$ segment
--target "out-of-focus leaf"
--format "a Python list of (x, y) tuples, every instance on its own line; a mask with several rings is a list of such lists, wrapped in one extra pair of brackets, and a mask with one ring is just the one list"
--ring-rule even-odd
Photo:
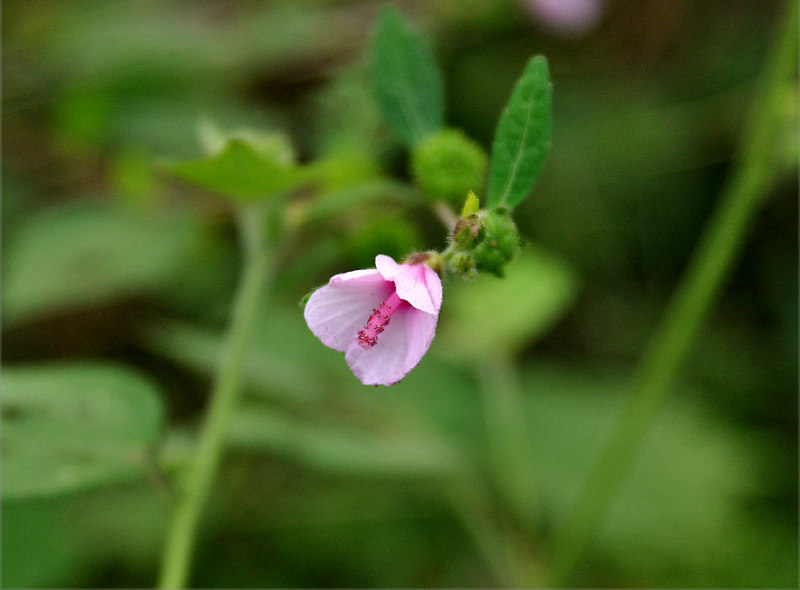
[(524, 73), (516, 85), (498, 124), (493, 143), (490, 166), (487, 200), (488, 207), (503, 207), (514, 208), (527, 197), (540, 172), (550, 144), (551, 116), (551, 85), (546, 58), (537, 55), (529, 61)]
[(271, 410), (250, 405), (240, 409), (233, 416), (230, 429), (230, 441), (234, 445), (249, 449), (266, 451), (290, 458), (314, 468), (341, 474), (375, 476), (445, 477), (455, 475), (463, 465), (458, 459), (453, 449), (430, 437), (415, 433), (406, 433), (379, 431), (369, 432), (344, 423), (337, 428), (304, 422), (281, 415)]
[(315, 161), (310, 167), (310, 173), (318, 182), (322, 191), (335, 191), (345, 189), (352, 186), (357, 186), (372, 181), (380, 182), (380, 173), (378, 165), (373, 155), (368, 153), (363, 148), (342, 144), (336, 152)]
[(444, 116), (444, 94), (441, 76), (433, 55), (427, 46), (424, 39), (402, 15), (398, 10), (392, 7), (385, 7), (381, 13), (374, 38), (372, 79), (378, 104), (389, 127), (411, 147), (442, 127)]
[(309, 201), (301, 201), (289, 205), (288, 215), (296, 224), (307, 224), (325, 221), (334, 216), (343, 214), (356, 209), (385, 206), (389, 202), (407, 202), (413, 199), (417, 193), (407, 185), (399, 182), (383, 179), (376, 179), (327, 192)]
[(356, 67), (342, 69), (322, 87), (319, 92), (311, 96), (307, 108), (308, 122), (313, 131), (313, 142), (316, 146), (315, 154), (336, 155), (342, 151), (358, 151), (375, 160), (381, 154), (392, 147), (385, 133), (384, 122), (375, 99), (368, 68), (360, 65)]
[(528, 246), (506, 267), (506, 277), (502, 280), (483, 275), (471, 283), (452, 288), (447, 295), (442, 329), (437, 338), (446, 351), (455, 355), (472, 359), (490, 358), (512, 354), (522, 346), (543, 334), (563, 313), (576, 295), (577, 279), (572, 270), (562, 261), (533, 246)]
[(283, 193), (297, 188), (309, 180), (308, 172), (300, 168), (285, 164), (277, 154), (263, 152), (249, 142), (232, 138), (218, 154), (198, 159), (162, 162), (162, 166), (179, 178), (202, 188), (233, 198), (250, 201)]
[[(339, 363), (332, 356), (322, 355), (325, 349), (316, 348), (318, 356), (309, 357), (309, 344), (317, 342), (308, 330), (302, 317), (302, 311), (294, 305), (289, 312), (278, 305), (265, 303), (261, 309), (267, 310), (257, 319), (251, 344), (243, 368), (244, 387), (282, 399), (318, 403), (328, 388), (339, 382), (331, 378), (330, 369)], [(220, 332), (184, 323), (170, 321), (157, 324), (142, 332), (144, 342), (152, 351), (178, 363), (191, 370), (203, 375), (212, 375), (217, 368), (219, 356), (223, 346), (223, 336)], [(344, 363), (340, 376), (346, 376)]]
[(4, 252), (2, 306), (4, 323), (9, 324), (38, 315), (98, 303), (114, 297), (151, 292), (166, 281), (181, 263), (190, 247), (194, 244), (195, 228), (189, 220), (166, 215), (162, 218), (139, 214), (119, 207), (89, 203), (75, 203), (50, 209), (32, 217), (14, 231), (13, 237)]
[[(80, 503), (73, 496), (38, 498), (21, 502), (2, 500), (2, 538), (3, 542), (2, 561), (3, 586), (10, 588), (65, 587), (80, 586), (80, 570), (85, 567), (82, 556), (84, 546), (75, 541), (80, 532), (74, 530), (74, 514)], [(71, 508), (72, 516), (66, 516)]]
[(131, 149), (123, 151), (111, 164), (111, 178), (116, 194), (134, 206), (139, 205), (153, 205), (159, 190), (152, 160), (148, 154)]
[[(794, 587), (797, 579), (797, 538), (791, 527), (762, 529), (754, 525), (755, 510), (748, 514), (747, 504), (759, 487), (763, 457), (772, 453), (771, 443), (737, 430), (714, 418), (704, 407), (683, 400), (666, 409), (651, 430), (637, 460), (606, 517), (595, 544), (584, 561), (587, 579), (597, 579), (598, 572), (609, 576), (608, 585), (623, 586), (634, 580), (640, 586), (695, 587), (716, 585), (734, 587)], [(532, 454), (542, 499), (555, 519), (570, 509), (619, 413), (620, 394), (629, 388), (626, 377), (597, 377), (587, 372), (545, 363), (529, 364), (522, 377), (528, 396), (528, 424), (533, 446)], [(782, 551), (772, 555), (766, 546)], [(696, 392), (683, 398), (697, 399)], [(762, 579), (752, 577), (759, 571)]]
[(411, 252), (417, 250), (424, 241), (420, 236), (417, 225), (410, 221), (403, 215), (386, 213), (379, 219), (368, 222), (361, 226), (349, 236), (345, 244), (344, 251), (353, 268), (369, 268), (375, 266), (375, 253), (379, 252), (400, 261)]
[(3, 498), (8, 499), (55, 495), (141, 476), (145, 472), (146, 454), (158, 437), (162, 421), (162, 410), (157, 389), (147, 380), (130, 370), (114, 366), (113, 365), (47, 365), (4, 369), (2, 405)]
[(142, 480), (64, 495), (3, 500), (2, 538), (3, 542), (2, 562), (3, 586), (10, 588), (41, 588), (90, 587), (98, 584), (98, 564), (114, 563), (116, 585), (123, 587), (145, 587), (151, 578), (152, 564), (157, 563), (163, 534), (169, 521), (169, 504), (155, 492), (152, 481)]
[(296, 153), (289, 136), (280, 131), (271, 131), (265, 132), (249, 127), (243, 127), (228, 131), (220, 128), (214, 120), (203, 118), (199, 123), (196, 130), (199, 141), (206, 154), (213, 155), (220, 155), (229, 147), (230, 142), (239, 142), (250, 148), (260, 156), (274, 161), (283, 166), (291, 166), (296, 160)]

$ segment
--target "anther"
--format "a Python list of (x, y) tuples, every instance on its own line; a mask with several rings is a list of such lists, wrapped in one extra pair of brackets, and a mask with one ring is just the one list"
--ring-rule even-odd
[(389, 325), (391, 317), (404, 302), (399, 297), (395, 291), (389, 298), (380, 304), (379, 309), (373, 309), (363, 329), (357, 333), (356, 339), (359, 344), (364, 350), (368, 350), (374, 347), (378, 341), (378, 335), (384, 332), (385, 328)]

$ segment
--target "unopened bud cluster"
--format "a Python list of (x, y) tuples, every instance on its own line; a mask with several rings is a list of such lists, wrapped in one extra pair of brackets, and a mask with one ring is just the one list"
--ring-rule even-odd
[(476, 271), (487, 272), (501, 277), (505, 266), (513, 257), (520, 247), (520, 238), (515, 225), (506, 209), (482, 210), (463, 217), (456, 223), (452, 234), (450, 264), (461, 276), (472, 276)]
[(413, 149), (411, 164), (412, 177), (423, 194), (430, 200), (444, 202), (451, 206), (463, 205), (460, 217), (453, 227), (448, 248), (439, 258), (433, 258), (429, 252), (424, 262), (439, 273), (444, 270), (456, 272), (463, 277), (473, 277), (479, 272), (486, 272), (501, 277), (505, 266), (513, 257), (520, 247), (520, 237), (508, 210), (504, 208), (480, 209), (479, 201), (472, 189), (484, 184), (488, 158), (481, 147), (458, 130), (445, 129), (427, 138)]

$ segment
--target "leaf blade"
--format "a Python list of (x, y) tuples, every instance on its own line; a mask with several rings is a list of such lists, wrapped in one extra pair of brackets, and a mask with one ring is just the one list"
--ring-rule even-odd
[(101, 304), (111, 299), (157, 292), (169, 282), (197, 242), (198, 226), (192, 219), (168, 215), (155, 215), (132, 211), (119, 206), (79, 201), (49, 208), (29, 217), (19, 224), (4, 253), (2, 315), (6, 325), (23, 322), (39, 316)]
[(505, 207), (512, 209), (525, 199), (539, 175), (550, 144), (551, 126), (551, 87), (547, 60), (542, 56), (536, 56), (529, 61), (522, 76), (516, 84), (508, 103), (501, 116), (493, 142), (487, 194), (487, 204), (490, 208)]
[(409, 146), (414, 146), (442, 127), (444, 118), (444, 92), (442, 78), (434, 57), (420, 33), (394, 7), (386, 7), (381, 11), (373, 45), (372, 80), (378, 105), (388, 126)]
[(528, 343), (544, 335), (551, 326), (562, 317), (575, 300), (579, 287), (579, 277), (566, 263), (542, 249), (528, 244), (508, 266), (506, 277), (502, 282), (488, 276), (479, 277), (465, 288), (453, 286), (448, 296), (449, 313), (437, 336), (448, 355), (472, 361), (508, 357), (517, 353)]
[(59, 495), (142, 476), (146, 468), (145, 455), (158, 438), (163, 420), (163, 412), (159, 394), (154, 385), (130, 369), (104, 364), (71, 364), (4, 368), (2, 448), (3, 452), (3, 500)]
[(308, 180), (304, 170), (281, 162), (275, 157), (270, 157), (259, 152), (246, 142), (238, 139), (231, 139), (220, 152), (211, 156), (190, 160), (162, 162), (162, 167), (183, 180), (205, 189), (243, 201), (250, 201), (291, 190), (298, 187)]

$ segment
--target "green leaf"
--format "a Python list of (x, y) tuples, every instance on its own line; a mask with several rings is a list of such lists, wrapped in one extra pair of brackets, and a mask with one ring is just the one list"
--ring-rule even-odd
[(289, 191), (297, 188), (309, 180), (307, 173), (302, 169), (285, 163), (275, 154), (263, 153), (248, 142), (238, 139), (231, 139), (219, 153), (207, 157), (191, 160), (162, 162), (163, 167), (181, 179), (200, 187), (230, 197), (246, 201), (250, 201)]
[(501, 116), (494, 139), (491, 158), (487, 202), (489, 208), (504, 207), (513, 208), (527, 197), (540, 172), (550, 144), (551, 122), (551, 83), (546, 59), (540, 55), (530, 60), (521, 79), (517, 82), (508, 104)]
[[(632, 580), (645, 581), (648, 587), (797, 587), (797, 525), (782, 521), (758, 505), (756, 491), (764, 487), (764, 466), (776, 474), (774, 440), (721, 420), (712, 409), (697, 402), (706, 395), (678, 382), (671, 403), (661, 411), (596, 535), (596, 541), (584, 557), (577, 580), (597, 579), (598, 571), (607, 576), (605, 585), (616, 587), (632, 585)], [(629, 376), (607, 365), (588, 372), (571, 363), (556, 364), (538, 361), (525, 366), (523, 383), (528, 404), (527, 422), (532, 444), (533, 462), (540, 488), (540, 498), (555, 524), (568, 514), (625, 402), (622, 395), (630, 386)]]
[(82, 531), (75, 528), (75, 514), (81, 511), (80, 501), (85, 499), (80, 496), (59, 496), (18, 502), (2, 500), (2, 534), (3, 544), (2, 563), (3, 585), (9, 588), (81, 587), (80, 568), (85, 565), (85, 545), (76, 541)]
[(351, 215), (354, 210), (367, 210), (372, 207), (411, 201), (416, 195), (415, 191), (408, 185), (391, 179), (373, 179), (364, 182), (333, 190), (326, 191), (313, 200), (302, 202), (290, 207), (289, 213), (293, 215), (299, 224), (307, 224), (327, 221), (334, 216)]
[(447, 298), (448, 312), (445, 316), (441, 332), (437, 337), (444, 341), (443, 348), (454, 355), (471, 359), (483, 359), (509, 355), (545, 332), (568, 308), (577, 293), (577, 279), (571, 269), (563, 262), (539, 249), (528, 245), (506, 268), (506, 278), (501, 281), (485, 274), (461, 289), (454, 285)]
[(49, 209), (31, 217), (9, 234), (3, 261), (3, 318), (6, 325), (42, 314), (99, 303), (110, 298), (150, 292), (169, 281), (195, 243), (196, 227), (190, 220), (163, 215), (159, 217), (136, 213), (123, 208), (93, 203), (73, 203)]
[[(155, 562), (165, 526), (169, 521), (171, 505), (155, 490), (152, 479), (140, 479), (126, 484), (109, 486), (99, 489), (88, 489), (81, 493), (34, 498), (2, 499), (2, 582), (4, 588), (80, 588), (93, 585), (97, 563), (112, 563), (122, 577), (116, 580), (132, 579), (123, 574), (139, 563)], [(136, 585), (119, 581), (119, 585)]]
[(155, 386), (131, 370), (108, 365), (47, 365), (4, 369), (2, 405), (2, 495), (4, 500), (56, 495), (142, 476), (145, 472), (147, 453), (158, 438), (163, 418), (158, 391)]
[(372, 80), (378, 104), (385, 120), (391, 129), (410, 146), (414, 146), (442, 127), (444, 118), (444, 93), (441, 75), (432, 53), (420, 33), (394, 7), (385, 7), (381, 12), (375, 36), (373, 48)]

